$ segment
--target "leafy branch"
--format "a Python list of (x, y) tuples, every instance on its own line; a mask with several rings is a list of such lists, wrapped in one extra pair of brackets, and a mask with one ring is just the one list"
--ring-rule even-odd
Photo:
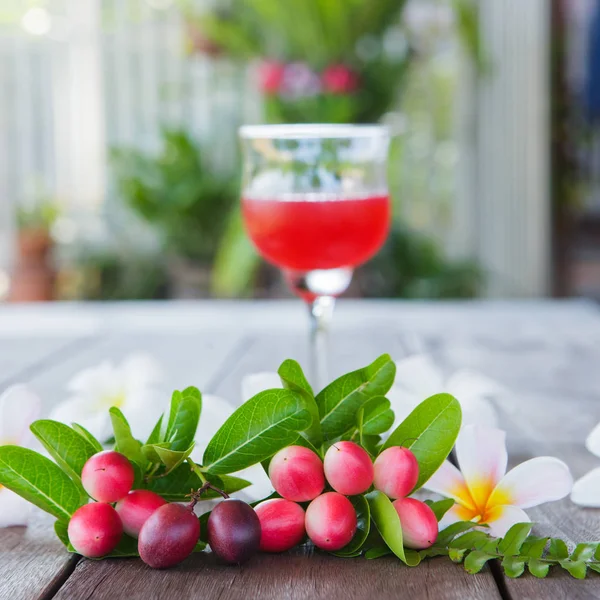
[(490, 560), (499, 560), (506, 577), (516, 578), (522, 575), (526, 569), (536, 578), (545, 578), (554, 565), (566, 570), (573, 578), (582, 579), (586, 577), (588, 569), (600, 573), (600, 542), (589, 542), (577, 544), (571, 553), (563, 539), (548, 537), (538, 537), (531, 534), (533, 523), (518, 523), (511, 527), (503, 538), (494, 537), (480, 529), (474, 529), (476, 523), (466, 522), (458, 522), (441, 531), (435, 545), (419, 553), (422, 558), (436, 556), (447, 556), (454, 562), (463, 564), (466, 571), (472, 574), (478, 573)]

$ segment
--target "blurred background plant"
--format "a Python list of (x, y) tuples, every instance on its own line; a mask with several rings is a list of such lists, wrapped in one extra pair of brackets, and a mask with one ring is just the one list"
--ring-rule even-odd
[(237, 199), (239, 178), (219, 173), (211, 164), (206, 153), (202, 152), (198, 144), (184, 130), (163, 130), (163, 148), (158, 155), (149, 155), (134, 149), (114, 149), (111, 154), (111, 160), (120, 196), (129, 209), (148, 223), (158, 235), (162, 249), (167, 253), (167, 267), (171, 280), (173, 294), (177, 297), (207, 295), (211, 269), (217, 249), (222, 240), (226, 225)]
[[(253, 80), (263, 96), (265, 121), (273, 123), (298, 122), (364, 123), (381, 121), (388, 113), (409, 107), (417, 118), (422, 110), (423, 95), (439, 95), (447, 101), (431, 107), (425, 126), (437, 140), (452, 137), (453, 88), (435, 73), (427, 75), (427, 60), (448, 37), (448, 30), (453, 28), (476, 66), (483, 63), (475, 6), (466, 0), (452, 0), (444, 5), (440, 14), (428, 19), (411, 3), (412, 14), (406, 16), (406, 0), (352, 0), (344, 3), (327, 0), (292, 0), (282, 3), (265, 0), (227, 0), (208, 12), (195, 13), (192, 3), (185, 3), (191, 49), (251, 63)], [(386, 251), (378, 262), (363, 266), (364, 280), (379, 279), (378, 295), (390, 297), (412, 295), (415, 289), (410, 283), (413, 277), (420, 281), (432, 276), (449, 279), (460, 269), (464, 285), (450, 286), (419, 286), (425, 296), (470, 296), (476, 293), (482, 276), (473, 264), (466, 269), (446, 259), (437, 250), (435, 264), (429, 262), (425, 271), (419, 271), (428, 261), (406, 263), (405, 255), (415, 256), (424, 245), (435, 246), (406, 227), (394, 227), (389, 240), (390, 248), (406, 247), (408, 254)], [(244, 238), (241, 218), (231, 219), (229, 229), (219, 252), (213, 276), (213, 291), (218, 295), (240, 296), (249, 288), (257, 259)], [(407, 189), (417, 196), (432, 189), (423, 190), (423, 182), (429, 186), (432, 168), (430, 164), (412, 164), (401, 167), (407, 136), (399, 135), (393, 142), (390, 178), (397, 222), (406, 216), (401, 199)], [(404, 274), (393, 278), (369, 277), (372, 268), (380, 272)], [(440, 201), (451, 201), (453, 190), (448, 186), (440, 191), (448, 197)], [(414, 89), (405, 103), (403, 97), (407, 87)]]

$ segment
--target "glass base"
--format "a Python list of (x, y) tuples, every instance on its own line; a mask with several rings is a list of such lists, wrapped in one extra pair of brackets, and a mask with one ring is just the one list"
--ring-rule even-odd
[(346, 291), (349, 286), (352, 279), (353, 269), (349, 268), (305, 271), (284, 270), (285, 279), (294, 293), (308, 302), (312, 302), (317, 298), (322, 296), (333, 297), (337, 297)]

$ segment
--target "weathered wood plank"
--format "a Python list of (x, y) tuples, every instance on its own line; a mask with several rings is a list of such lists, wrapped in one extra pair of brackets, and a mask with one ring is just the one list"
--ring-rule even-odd
[(72, 565), (70, 557), (54, 533), (52, 517), (38, 510), (32, 518), (28, 527), (13, 527), (0, 530), (0, 599), (29, 600), (42, 597), (56, 585), (60, 585), (70, 573)]
[(218, 565), (213, 555), (203, 553), (194, 556), (175, 569), (166, 571), (153, 571), (138, 560), (92, 562), (83, 559), (77, 566), (74, 573), (56, 596), (56, 600), (69, 600), (73, 598), (85, 598), (89, 600), (113, 600), (117, 598), (132, 600), (156, 600), (173, 597), (183, 600), (199, 598), (218, 598), (222, 600), (244, 600), (252, 598), (268, 600), (359, 600), (368, 599), (389, 600), (406, 597), (416, 600), (433, 598), (486, 600), (500, 598), (492, 578), (487, 572), (471, 577), (459, 567), (447, 561), (433, 560), (416, 569), (405, 568), (395, 559), (389, 557), (373, 561), (362, 559), (340, 559), (327, 555), (300, 556), (296, 555), (258, 555), (247, 564), (240, 567)]

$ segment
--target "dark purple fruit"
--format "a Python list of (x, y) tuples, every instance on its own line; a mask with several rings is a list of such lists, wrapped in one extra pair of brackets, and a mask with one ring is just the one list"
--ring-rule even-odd
[(138, 541), (138, 549), (140, 556), (144, 562), (153, 568), (159, 569), (172, 567), (181, 562), (192, 553), (198, 541), (200, 534), (200, 527), (199, 520), (189, 507), (174, 503), (163, 506), (154, 511), (141, 528)]
[(237, 499), (225, 499), (212, 510), (207, 523), (208, 542), (215, 555), (225, 562), (231, 564), (238, 564), (246, 562), (258, 551), (261, 537), (261, 527), (259, 519), (254, 510), (249, 504)]

